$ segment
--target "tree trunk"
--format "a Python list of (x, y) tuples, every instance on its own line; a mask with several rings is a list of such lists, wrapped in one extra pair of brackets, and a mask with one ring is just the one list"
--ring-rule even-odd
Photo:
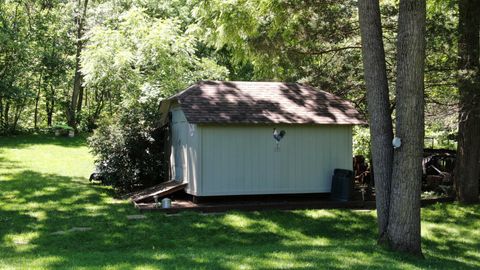
[(22, 113), (25, 107), (26, 100), (25, 102), (24, 100), (21, 104), (18, 104), (15, 106), (15, 110), (14, 117), (11, 130), (15, 133), (16, 131), (16, 129)]
[[(3, 98), (4, 97), (0, 96), (0, 129), (4, 130), (3, 129), (3, 118), (4, 120), (3, 115), (4, 115), (3, 112)], [(0, 131), (0, 134), (4, 132), (2, 131)]]
[(393, 150), (391, 144), (393, 135), (392, 132), (392, 122), (390, 110), (388, 82), (387, 79), (384, 47), (382, 37), (382, 29), (381, 24), (379, 2), (375, 0), (362, 0), (358, 2), (362, 47), (362, 51), (364, 74), (367, 92), (367, 101), (370, 127), (372, 160), (375, 171), (375, 183), (377, 214), (378, 219), (379, 239), (382, 243), (385, 239), (388, 223), (390, 193), (391, 177), (393, 158)]
[(87, 111), (89, 107), (88, 100), (88, 93), (89, 92), (85, 91), (87, 89), (84, 89), (84, 107), (87, 108)]
[[(51, 108), (47, 108), (47, 126), (50, 127), (52, 126), (53, 111), (52, 107), (53, 109), (53, 100), (52, 103)], [(48, 100), (47, 102), (49, 102)]]
[(83, 86), (80, 89), (78, 99), (77, 107), (76, 109), (77, 113), (80, 113), (82, 109), (83, 102), (83, 98), (84, 92), (85, 90)]
[(426, 5), (425, 0), (402, 0), (400, 3), (397, 42), (397, 70), (396, 93), (396, 137), (400, 138), (402, 142), (401, 146), (394, 151), (394, 162), (393, 166), (388, 231), (389, 245), (395, 250), (421, 255), (420, 208), (421, 183), (422, 175), (422, 165), (424, 137), (424, 74)]
[(40, 86), (37, 90), (36, 96), (35, 99), (34, 117), (34, 128), (37, 129), (38, 127), (38, 108), (40, 97)]
[(370, 125), (372, 140), (372, 152), (375, 171), (375, 179), (380, 237), (380, 241), (384, 241), (395, 250), (421, 255), (420, 214), (420, 199), (422, 171), (421, 166), (424, 132), (423, 91), (425, 48), (425, 21), (426, 13), (425, 0), (400, 0), (399, 26), (397, 46), (396, 117), (396, 133), (402, 140), (402, 146), (393, 152), (391, 143), (392, 135), (392, 127), (388, 94), (388, 85), (386, 73), (385, 57), (382, 38), (379, 2), (372, 0), (359, 0), (359, 6), (360, 28), (361, 32), (364, 73), (367, 90), (367, 100), (370, 118)]
[(455, 172), (455, 185), (458, 201), (465, 203), (474, 203), (479, 201), (480, 157), (480, 75), (479, 53), (480, 47), (479, 41), (480, 21), (480, 8), (477, 0), (459, 0), (459, 24), (458, 29), (459, 35), (458, 50), (459, 60), (458, 64), (459, 74), (458, 84), (460, 95), (459, 134), (458, 139), (457, 158)]
[(54, 87), (50, 84), (50, 93), (46, 98), (46, 102), (47, 120), (47, 126), (51, 127), (52, 126), (52, 122), (53, 114), (55, 106), (55, 91)]
[[(76, 129), (77, 125), (77, 111), (79, 96), (82, 89), (83, 80), (83, 76), (80, 70), (80, 58), (84, 43), (83, 39), (84, 26), (87, 8), (88, 4), (88, 0), (84, 0), (82, 15), (78, 15), (76, 19), (77, 26), (76, 56), (75, 72), (74, 79), (73, 90), (71, 98), (70, 104), (67, 110), (67, 118), (68, 124)], [(81, 0), (79, 0), (78, 5), (80, 7)]]
[(4, 128), (8, 133), (9, 125), (9, 115), (10, 105), (10, 101), (7, 100), (5, 105), (4, 118)]

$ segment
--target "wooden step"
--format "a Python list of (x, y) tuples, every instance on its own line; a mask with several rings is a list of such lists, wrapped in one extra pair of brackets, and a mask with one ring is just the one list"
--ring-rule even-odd
[(173, 180), (171, 181), (165, 182), (143, 190), (139, 191), (130, 196), (130, 200), (136, 203), (144, 201), (148, 199), (153, 200), (154, 195), (160, 197), (158, 198), (164, 197), (175, 192), (185, 189), (188, 183), (182, 183), (178, 181)]

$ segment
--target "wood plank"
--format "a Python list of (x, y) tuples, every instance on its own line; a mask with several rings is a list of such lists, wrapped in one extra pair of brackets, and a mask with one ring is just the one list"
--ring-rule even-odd
[(157, 211), (167, 213), (177, 213), (183, 211), (210, 212), (222, 212), (234, 210), (241, 211), (281, 210), (310, 209), (375, 209), (375, 202), (352, 201), (348, 202), (326, 201), (313, 201), (291, 202), (259, 202), (237, 203), (215, 203), (197, 204), (186, 201), (174, 201), (171, 208), (166, 209), (162, 208), (158, 208), (153, 204), (146, 203), (136, 205), (140, 211)]
[[(311, 209), (375, 209), (375, 201), (346, 201), (348, 202), (325, 200), (315, 200), (293, 201), (255, 201), (228, 203), (230, 202), (224, 203), (219, 202), (215, 203), (193, 203), (192, 201), (181, 200), (172, 202), (172, 207), (167, 209), (157, 207), (152, 203), (143, 203), (135, 204), (135, 207), (141, 211), (156, 211), (170, 214), (185, 211), (206, 212), (224, 212), (233, 210), (242, 211), (282, 210)], [(436, 203), (448, 203), (453, 201), (453, 198), (439, 198), (435, 199), (426, 199), (422, 200), (422, 207)]]
[(141, 191), (137, 192), (130, 196), (130, 200), (136, 203), (138, 203), (149, 198), (153, 198), (156, 195), (160, 197), (162, 197), (173, 193), (184, 189), (187, 185), (187, 183), (183, 183), (173, 180), (171, 181), (165, 182), (155, 186), (145, 189)]

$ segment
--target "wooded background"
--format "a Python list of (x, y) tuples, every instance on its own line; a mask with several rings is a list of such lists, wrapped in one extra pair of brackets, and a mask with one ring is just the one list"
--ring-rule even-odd
[[(113, 115), (127, 103), (139, 100), (155, 102), (201, 79), (297, 81), (307, 83), (351, 100), (367, 116), (366, 95), (363, 73), (358, 15), (356, 1), (305, 1), (283, 0), (218, 1), (176, 0), (169, 1), (129, 0), (115, 1), (1, 0), (0, 5), (0, 115), (1, 133), (12, 133), (66, 123), (78, 129), (92, 130), (101, 119)], [(425, 80), (426, 123), (427, 137), (434, 137), (438, 146), (454, 146), (452, 139), (457, 130), (458, 94), (456, 80), (458, 7), (454, 1), (428, 0), (427, 5), (426, 57)], [(382, 26), (389, 86), (394, 89), (398, 3), (394, 1), (381, 1)], [(391, 109), (395, 114), (394, 93), (390, 93)]]

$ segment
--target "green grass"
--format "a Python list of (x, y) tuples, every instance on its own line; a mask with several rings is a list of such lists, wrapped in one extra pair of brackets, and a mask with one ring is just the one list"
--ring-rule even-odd
[[(318, 210), (255, 212), (247, 213), (235, 212), (213, 215), (190, 213), (169, 216), (158, 213), (149, 213), (145, 220), (128, 220), (125, 216), (139, 213), (128, 202), (113, 198), (111, 188), (89, 184), (88, 177), (93, 168), (92, 158), (83, 138), (52, 138), (41, 136), (0, 138), (0, 269), (246, 269), (405, 269), (480, 269), (480, 206), (460, 206), (456, 204), (438, 204), (422, 210), (422, 233), (424, 260), (387, 251), (376, 245), (375, 211)], [(68, 231), (74, 227), (92, 227), (90, 231)], [(55, 234), (59, 231), (67, 231), (63, 234)]]

